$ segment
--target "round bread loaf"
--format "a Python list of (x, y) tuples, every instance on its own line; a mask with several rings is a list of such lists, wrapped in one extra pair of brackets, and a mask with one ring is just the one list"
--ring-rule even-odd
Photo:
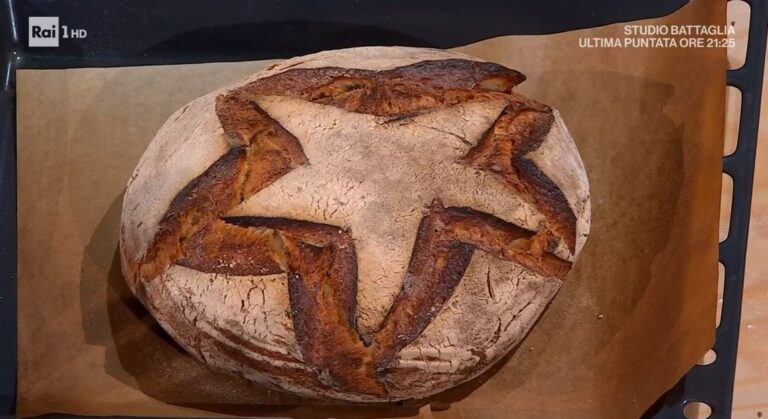
[(194, 100), (171, 116), (151, 142), (127, 185), (122, 212), (120, 244), (123, 271), (130, 288), (163, 327), (186, 350), (205, 364), (275, 388), (310, 397), (374, 402), (426, 397), (471, 379), (490, 367), (521, 341), (560, 287), (586, 240), (590, 225), (589, 184), (577, 150), (558, 112), (512, 91), (525, 77), (517, 71), (465, 55), (428, 49), (393, 47), (368, 47), (324, 52), (284, 61), (235, 85)]

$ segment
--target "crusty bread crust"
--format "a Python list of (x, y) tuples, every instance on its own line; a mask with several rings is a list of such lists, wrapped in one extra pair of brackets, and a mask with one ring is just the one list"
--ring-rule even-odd
[(520, 342), (556, 292), (587, 239), (590, 213), (588, 183), (578, 152), (557, 111), (511, 91), (525, 77), (500, 65), (442, 51), (392, 47), (372, 47), (326, 52), (288, 60), (229, 88), (195, 100), (168, 119), (148, 148), (128, 184), (123, 207), (120, 243), (124, 274), (131, 288), (168, 332), (191, 353), (208, 365), (237, 373), (255, 381), (306, 396), (361, 401), (378, 401), (425, 397), (472, 378), (484, 371)]

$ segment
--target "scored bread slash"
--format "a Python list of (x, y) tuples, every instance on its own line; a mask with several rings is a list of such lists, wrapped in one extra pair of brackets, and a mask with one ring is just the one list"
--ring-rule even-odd
[(129, 183), (123, 207), (120, 243), (123, 270), (130, 287), (168, 333), (202, 362), (269, 386), (309, 397), (374, 402), (426, 397), (478, 376), (519, 343), (552, 298), (575, 262), (589, 232), (589, 189), (582, 162), (558, 112), (512, 91), (526, 77), (501, 65), (443, 51), (395, 47), (368, 47), (319, 53), (286, 61), (233, 87), (198, 98), (166, 122), (148, 148)]

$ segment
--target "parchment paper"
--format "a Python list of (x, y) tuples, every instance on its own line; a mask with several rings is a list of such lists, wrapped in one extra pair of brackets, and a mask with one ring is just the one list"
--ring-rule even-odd
[[(441, 418), (635, 418), (682, 375), (713, 344), (716, 302), (718, 219), (724, 104), (725, 50), (712, 48), (667, 48), (621, 49), (579, 48), (578, 38), (623, 36), (624, 23), (601, 28), (547, 36), (505, 37), (479, 42), (459, 50), (518, 69), (529, 77), (519, 91), (561, 110), (582, 155), (591, 183), (593, 213), (592, 234), (574, 271), (533, 331), (503, 364), (476, 380), (429, 400), (382, 406), (321, 406), (209, 370), (184, 353), (166, 336), (124, 286), (116, 251), (121, 201), (125, 183), (155, 131), (170, 114), (194, 98), (264, 68), (269, 62), (18, 72), (19, 378), (18, 414), (22, 416), (59, 412), (87, 415), (211, 416), (225, 414), (308, 417), (414, 416)], [(668, 17), (644, 22), (648, 24), (724, 24), (725, 3), (696, 1)]]

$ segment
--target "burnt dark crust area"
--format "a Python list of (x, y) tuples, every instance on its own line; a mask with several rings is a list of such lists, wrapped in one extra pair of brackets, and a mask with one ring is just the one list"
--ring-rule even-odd
[[(242, 276), (287, 273), (292, 322), (306, 371), (254, 361), (230, 346), (202, 333), (196, 339), (206, 340), (224, 355), (248, 367), (325, 394), (331, 391), (387, 399), (387, 376), (400, 351), (419, 336), (452, 295), (476, 248), (546, 276), (564, 279), (572, 264), (552, 254), (558, 236), (573, 250), (575, 238), (575, 217), (561, 190), (524, 155), (539, 147), (555, 120), (550, 108), (512, 93), (512, 88), (525, 78), (519, 73), (496, 64), (461, 60), (428, 61), (386, 71), (373, 71), (335, 68), (293, 69), (256, 81), (218, 97), (215, 110), (233, 148), (180, 191), (173, 200), (145, 257), (136, 266), (128, 267), (136, 282), (152, 280), (174, 263), (203, 272)], [(469, 101), (505, 99), (509, 104), (479, 142), (465, 157), (464, 163), (500, 177), (515, 191), (538, 207), (548, 222), (539, 232), (529, 231), (488, 214), (467, 208), (445, 207), (437, 199), (428, 207), (420, 224), (403, 286), (377, 332), (372, 337), (361, 338), (356, 326), (357, 262), (352, 235), (341, 227), (290, 219), (255, 217), (228, 217), (227, 212), (298, 166), (309, 164), (298, 140), (257, 105), (254, 98), (261, 95), (289, 96), (363, 113), (392, 116), (416, 113)], [(227, 341), (264, 356), (264, 351), (243, 337), (219, 331)], [(271, 357), (277, 362), (294, 361), (282, 355)], [(146, 294), (141, 300), (152, 302)]]
[(335, 106), (348, 111), (383, 116), (398, 116), (422, 112), (434, 108), (451, 106), (462, 102), (501, 99), (511, 94), (514, 87), (526, 79), (522, 74), (498, 64), (458, 59), (447, 59), (421, 62), (389, 70), (377, 71), (331, 67), (311, 69), (288, 69), (276, 75), (256, 80), (240, 89), (242, 93), (248, 95), (270, 95), (294, 97), (315, 103)]
[(535, 201), (539, 209), (548, 219), (551, 228), (554, 233), (563, 238), (569, 250), (574, 253), (576, 244), (576, 216), (563, 193), (552, 180), (543, 173), (533, 161), (526, 159), (520, 159), (514, 163), (516, 168), (527, 188), (533, 192)]

